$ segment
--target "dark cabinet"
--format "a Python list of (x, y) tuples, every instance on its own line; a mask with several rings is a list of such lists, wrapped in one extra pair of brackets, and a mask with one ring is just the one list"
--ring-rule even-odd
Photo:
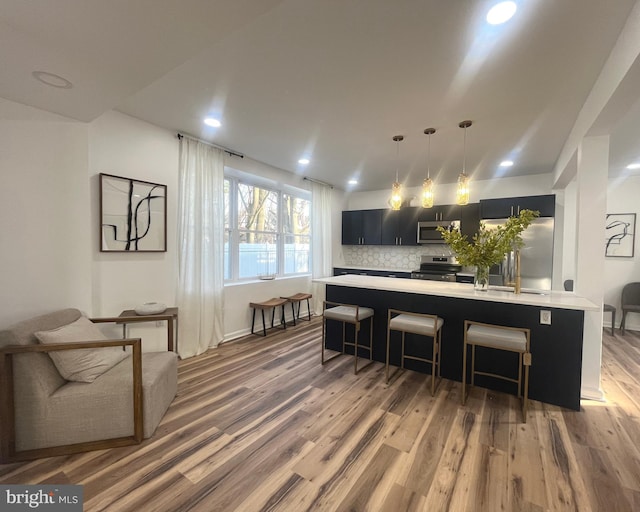
[(460, 230), (462, 235), (467, 235), (468, 239), (471, 240), (473, 236), (479, 231), (480, 217), (480, 207), (479, 203), (473, 203), (459, 207), (460, 215)]
[(352, 211), (342, 211), (342, 245), (379, 245), (381, 241), (382, 210), (356, 210)]
[(536, 210), (540, 212), (540, 217), (554, 217), (555, 213), (555, 195), (551, 194), (550, 195), (528, 196), (508, 198), (480, 200), (480, 215), (482, 219), (499, 219), (517, 215), (519, 214), (520, 210), (525, 209)]
[(419, 208), (418, 219), (420, 221), (437, 221), (460, 220), (461, 211), (461, 207), (457, 205), (438, 205), (427, 209)]
[(410, 207), (406, 207), (396, 211), (392, 210), (383, 210), (382, 217), (381, 240), (382, 245), (413, 246), (418, 245), (417, 240), (417, 228), (418, 216), (421, 208)]
[(400, 278), (411, 278), (411, 272), (400, 272), (383, 270), (363, 269), (359, 269), (338, 267), (334, 267), (333, 274), (335, 276), (352, 274), (353, 275), (364, 275), (385, 277)]

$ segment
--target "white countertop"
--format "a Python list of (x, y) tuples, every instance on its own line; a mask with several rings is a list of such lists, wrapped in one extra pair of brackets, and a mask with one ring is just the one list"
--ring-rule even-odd
[(473, 284), (421, 280), (357, 275), (342, 275), (331, 277), (313, 279), (313, 282), (331, 285), (388, 291), (412, 293), (457, 298), (536, 306), (565, 309), (582, 310), (596, 310), (600, 308), (590, 301), (571, 292), (551, 290), (540, 291), (528, 290), (517, 295), (511, 291), (496, 290), (491, 288), (487, 291), (475, 291)]

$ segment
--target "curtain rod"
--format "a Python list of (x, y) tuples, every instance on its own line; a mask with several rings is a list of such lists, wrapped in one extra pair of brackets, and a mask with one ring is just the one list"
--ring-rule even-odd
[(181, 133), (177, 133), (177, 138), (180, 139), (185, 138), (205, 144), (214, 147), (223, 151), (227, 153), (231, 156), (235, 156), (240, 158), (244, 158), (244, 155), (224, 147), (192, 136), (183, 134)]
[(334, 188), (334, 186), (328, 183), (318, 180), (311, 178), (305, 176), (304, 178), (303, 176), (303, 180), (309, 181), (313, 183), (319, 184), (325, 186), (326, 186), (332, 189)]

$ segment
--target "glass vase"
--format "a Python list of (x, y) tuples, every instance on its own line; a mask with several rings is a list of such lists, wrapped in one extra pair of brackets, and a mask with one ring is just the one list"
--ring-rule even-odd
[(489, 266), (477, 266), (475, 274), (474, 285), (475, 290), (480, 291), (487, 291), (489, 284)]

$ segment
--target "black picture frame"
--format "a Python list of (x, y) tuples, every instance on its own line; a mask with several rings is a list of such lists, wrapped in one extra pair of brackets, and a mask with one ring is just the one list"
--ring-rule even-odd
[(100, 252), (167, 252), (167, 185), (108, 174), (100, 173), (99, 177), (100, 189)]
[(630, 258), (634, 257), (635, 235), (636, 213), (617, 213), (606, 215), (605, 232), (605, 257), (615, 257)]

